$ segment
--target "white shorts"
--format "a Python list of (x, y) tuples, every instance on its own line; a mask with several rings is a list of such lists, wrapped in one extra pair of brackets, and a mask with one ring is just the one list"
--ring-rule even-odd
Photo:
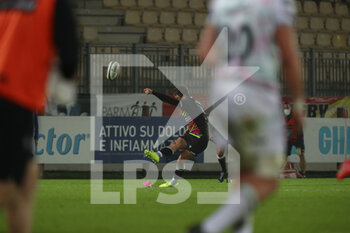
[[(211, 119), (221, 129), (227, 128), (227, 136), (229, 141), (240, 154), (241, 171), (251, 171), (261, 176), (272, 177), (277, 177), (281, 171), (284, 161), (285, 139), (282, 120), (281, 100), (278, 89), (270, 88), (246, 82), (240, 85), (228, 94), (228, 110), (220, 107)], [(229, 90), (229, 83), (214, 83), (212, 91), (213, 99), (217, 99), (214, 95), (222, 95), (222, 93)]]

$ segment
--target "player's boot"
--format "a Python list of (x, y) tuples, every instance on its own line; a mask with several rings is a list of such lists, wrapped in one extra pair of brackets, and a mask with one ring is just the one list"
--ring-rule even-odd
[(341, 180), (350, 175), (350, 159), (349, 159), (345, 161), (340, 167), (337, 173), (337, 179), (340, 180)]
[(158, 186), (161, 188), (168, 187), (173, 187), (179, 184), (177, 183), (174, 185), (171, 184), (171, 182), (166, 182)]
[(144, 153), (145, 157), (150, 158), (154, 163), (158, 163), (159, 161), (159, 156), (156, 152), (148, 150), (145, 150)]
[(221, 173), (220, 171), (220, 177), (218, 178), (218, 182), (222, 183), (224, 180), (225, 178), (226, 180), (228, 176), (227, 173), (222, 171)]
[(301, 177), (302, 178), (306, 178), (306, 174), (301, 171), (299, 171), (299, 173)]

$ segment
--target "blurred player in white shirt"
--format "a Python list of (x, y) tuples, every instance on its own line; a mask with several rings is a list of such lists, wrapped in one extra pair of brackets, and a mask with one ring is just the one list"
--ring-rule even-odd
[[(200, 224), (191, 229), (190, 232), (218, 233), (229, 227), (233, 227), (235, 233), (246, 233), (253, 232), (252, 215), (259, 203), (275, 192), (278, 187), (278, 177), (284, 161), (284, 141), (282, 120), (280, 116), (281, 105), (277, 76), (281, 63), (285, 72), (291, 96), (293, 99), (297, 121), (302, 122), (303, 87), (302, 87), (300, 67), (297, 52), (298, 51), (295, 33), (293, 29), (295, 10), (294, 0), (212, 0), (207, 23), (202, 33), (199, 45), (199, 52), (202, 60), (214, 61), (207, 56), (221, 30), (228, 29), (228, 63), (230, 67), (237, 66), (255, 66), (260, 68), (256, 73), (233, 90), (229, 95), (228, 130), (229, 139), (233, 141), (234, 148), (239, 152), (241, 165), (240, 176), (240, 189), (234, 189), (228, 197), (228, 203), (240, 196), (240, 204), (229, 204), (224, 205)], [(222, 81), (222, 77), (216, 75), (211, 92), (218, 95), (231, 83), (234, 87), (235, 75), (229, 77), (228, 80)], [(238, 94), (243, 94), (246, 102), (240, 105), (231, 100)], [(221, 66), (216, 66), (218, 73), (227, 74), (229, 67)], [(219, 48), (217, 54), (223, 53)]]

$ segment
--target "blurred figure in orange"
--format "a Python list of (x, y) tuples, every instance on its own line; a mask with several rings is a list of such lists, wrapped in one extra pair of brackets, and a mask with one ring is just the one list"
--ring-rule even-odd
[[(77, 56), (78, 44), (73, 16), (68, 4), (65, 0), (14, 0), (10, 1), (0, 1), (0, 108), (2, 112), (0, 116), (0, 146), (1, 150), (0, 175), (0, 207), (4, 208), (7, 218), (8, 227), (10, 232), (23, 233), (31, 232), (31, 222), (33, 197), (38, 175), (37, 167), (33, 159), (32, 145), (33, 135), (33, 113), (42, 111), (46, 90), (46, 81), (55, 57), (59, 58), (59, 66), (63, 77), (70, 80), (74, 75), (77, 62)], [(74, 82), (68, 81), (72, 87)]]

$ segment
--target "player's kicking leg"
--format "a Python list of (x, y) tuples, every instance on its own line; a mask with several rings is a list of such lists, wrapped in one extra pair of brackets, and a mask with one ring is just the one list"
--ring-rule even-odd
[(150, 159), (155, 163), (158, 163), (161, 157), (166, 156), (170, 156), (174, 154), (177, 150), (183, 150), (187, 148), (187, 144), (185, 140), (183, 138), (179, 137), (176, 141), (172, 142), (169, 146), (165, 147), (160, 150), (156, 152), (151, 150), (145, 150), (144, 153), (145, 157), (149, 158)]
[(189, 159), (193, 157), (193, 154), (187, 150), (186, 151), (187, 145), (187, 144), (186, 140), (181, 137), (179, 137), (176, 141), (172, 142), (168, 147), (163, 148), (160, 150), (156, 152), (147, 150), (144, 151), (145, 156), (151, 159), (154, 163), (158, 163), (160, 159), (160, 157), (173, 155), (177, 150), (184, 150), (184, 151), (179, 157), (177, 161), (177, 167), (175, 171), (175, 175), (170, 182), (163, 183), (158, 187), (171, 187), (176, 185), (178, 180), (178, 178), (182, 176), (184, 172), (184, 160)]
[(350, 175), (350, 159), (347, 159), (340, 167), (337, 173), (337, 179), (340, 180), (341, 180)]

